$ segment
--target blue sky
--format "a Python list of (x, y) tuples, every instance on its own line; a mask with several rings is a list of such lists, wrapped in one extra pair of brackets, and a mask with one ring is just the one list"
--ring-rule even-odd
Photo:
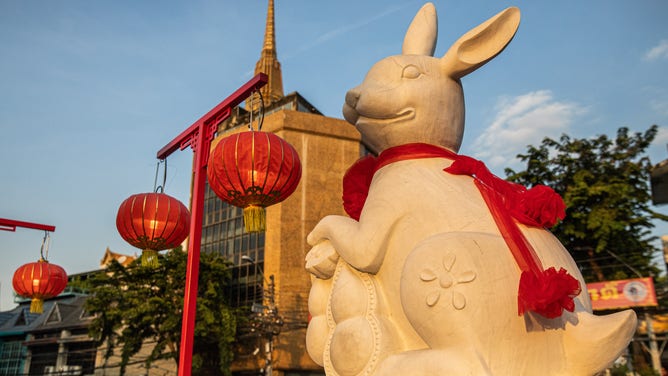
[[(152, 191), (157, 151), (203, 114), (251, 78), (261, 48), (266, 14), (266, 0), (116, 1), (0, 1), (0, 217), (56, 225), (48, 258), (73, 273), (96, 269), (106, 248), (129, 255), (137, 252), (120, 238), (114, 225), (118, 205), (131, 194)], [(483, 159), (499, 174), (505, 166), (520, 167), (514, 157), (530, 144), (537, 145), (543, 137), (613, 135), (621, 125), (642, 132), (654, 123), (663, 127), (649, 154), (654, 164), (668, 157), (668, 3), (662, 0), (520, 1), (435, 1), (439, 17), (439, 43), (435, 52), (439, 57), (462, 34), (508, 6), (519, 6), (523, 18), (518, 32), (504, 53), (463, 80), (467, 106), (463, 153)], [(298, 91), (326, 115), (339, 118), (345, 92), (360, 83), (369, 67), (381, 58), (400, 53), (404, 31), (423, 2), (390, 0), (352, 1), (276, 0), (277, 55), (282, 65), (285, 92)], [(19, 265), (37, 260), (43, 232), (19, 228), (15, 233), (0, 231), (0, 310), (12, 308), (11, 276)], [(186, 150), (170, 156), (166, 192), (187, 203), (192, 152)], [(660, 225), (655, 235), (668, 234), (668, 226)], [(667, 206), (656, 209), (668, 215)]]

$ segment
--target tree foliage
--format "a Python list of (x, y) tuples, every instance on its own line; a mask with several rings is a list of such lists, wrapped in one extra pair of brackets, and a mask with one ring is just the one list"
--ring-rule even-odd
[[(154, 343), (154, 348), (143, 362), (148, 369), (154, 361), (161, 359), (172, 359), (178, 364), (187, 259), (187, 254), (178, 248), (160, 256), (158, 268), (143, 267), (138, 260), (126, 267), (112, 260), (106, 270), (91, 277), (87, 282), (91, 295), (86, 304), (87, 311), (96, 315), (89, 329), (92, 336), (101, 344), (106, 345), (105, 360), (115, 353), (121, 357), (120, 368), (123, 375), (131, 358), (136, 355), (145, 343)], [(232, 344), (235, 338), (238, 314), (235, 310), (227, 306), (225, 299), (226, 284), (231, 279), (227, 261), (216, 255), (202, 254), (200, 258), (199, 278), (193, 358), (193, 373), (201, 375), (230, 375), (229, 366), (232, 360)]]
[(658, 126), (652, 126), (646, 132), (630, 134), (628, 128), (620, 128), (614, 140), (603, 134), (593, 138), (577, 139), (564, 135), (558, 140), (545, 138), (539, 147), (529, 146), (527, 152), (517, 156), (526, 164), (526, 170), (517, 172), (507, 168), (508, 179), (529, 186), (543, 184), (551, 187), (564, 198), (567, 207), (566, 218), (552, 229), (581, 267), (586, 281), (597, 281), (638, 277), (637, 272), (645, 276), (658, 274), (658, 270), (650, 261), (657, 248), (651, 244), (656, 240), (650, 233), (655, 218), (668, 220), (668, 218), (651, 210), (650, 173), (652, 165), (645, 152), (657, 134)]

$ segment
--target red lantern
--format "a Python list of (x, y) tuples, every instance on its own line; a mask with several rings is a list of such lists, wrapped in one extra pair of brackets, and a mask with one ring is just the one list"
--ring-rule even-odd
[(164, 193), (144, 193), (131, 196), (122, 203), (119, 208), (116, 221), (117, 228), (122, 238), (132, 245), (143, 250), (142, 255), (142, 265), (157, 267), (157, 251), (178, 247), (189, 235), (190, 223), (190, 214), (187, 208), (178, 200)]
[(43, 309), (43, 301), (58, 295), (64, 290), (67, 284), (67, 275), (64, 269), (41, 258), (38, 262), (34, 262), (25, 264), (18, 268), (14, 274), (12, 283), (14, 289), (18, 295), (32, 299), (30, 307), (30, 312), (35, 313), (42, 313)]
[(247, 232), (255, 232), (264, 231), (266, 226), (265, 207), (281, 202), (294, 192), (301, 177), (301, 166), (297, 152), (289, 143), (272, 133), (257, 131), (248, 131), (231, 135), (222, 139), (211, 153), (207, 171), (210, 187), (221, 199), (235, 206), (244, 208), (244, 224)]

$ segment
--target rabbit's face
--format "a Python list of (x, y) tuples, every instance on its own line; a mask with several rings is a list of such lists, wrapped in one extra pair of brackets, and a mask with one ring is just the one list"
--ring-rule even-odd
[(419, 142), (441, 146), (457, 152), (461, 145), (464, 126), (464, 99), (460, 79), (483, 65), (503, 50), (513, 37), (519, 25), (520, 15), (518, 8), (508, 8), (468, 32), (458, 39), (441, 58), (433, 57), (438, 32), (436, 11), (433, 4), (427, 3), (418, 12), (407, 30), (402, 48), (402, 54), (381, 60), (372, 67), (362, 84), (347, 93), (343, 110), (344, 118), (358, 129), (362, 135), (362, 140), (372, 151), (379, 153), (388, 148), (402, 144)]
[(463, 94), (460, 82), (445, 75), (441, 60), (429, 56), (407, 55), (397, 55), (382, 60), (372, 67), (362, 84), (347, 93), (343, 110), (344, 118), (358, 129), (362, 135), (363, 142), (374, 152), (379, 153), (387, 148), (403, 144), (417, 142), (433, 144), (445, 147), (456, 152), (460, 148), (464, 126), (464, 109)]

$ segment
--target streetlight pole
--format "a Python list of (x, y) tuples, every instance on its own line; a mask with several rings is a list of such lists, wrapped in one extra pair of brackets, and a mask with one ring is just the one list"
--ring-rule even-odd
[(199, 264), (206, 174), (206, 170), (211, 143), (217, 130), (217, 126), (231, 115), (232, 109), (238, 105), (255, 91), (259, 89), (267, 83), (268, 79), (267, 75), (260, 73), (254, 77), (185, 130), (168, 144), (158, 151), (157, 158), (163, 160), (177, 150), (182, 150), (189, 146), (193, 149), (195, 155), (193, 159), (193, 181), (194, 181), (191, 206), (191, 224), (188, 243), (188, 251), (183, 313), (178, 371), (178, 376), (190, 376), (192, 371), (192, 357), (198, 284)]

